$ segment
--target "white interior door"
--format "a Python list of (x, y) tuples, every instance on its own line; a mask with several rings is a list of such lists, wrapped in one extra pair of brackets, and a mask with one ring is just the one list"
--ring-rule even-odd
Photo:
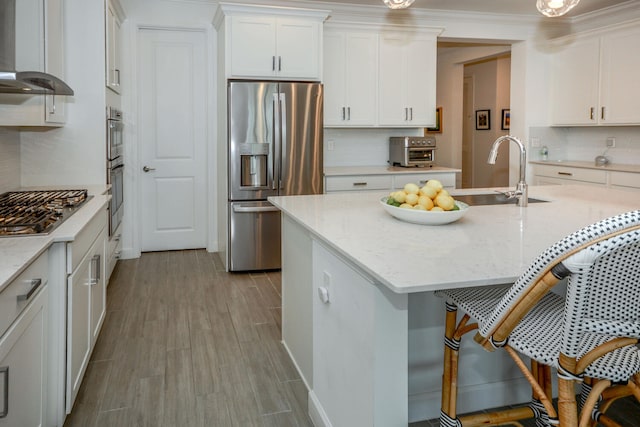
[(138, 38), (139, 64), (138, 84), (139, 90), (139, 122), (140, 160), (138, 172), (141, 192), (140, 207), (141, 250), (146, 251), (201, 248), (206, 246), (206, 165), (207, 109), (206, 37), (203, 31), (140, 29)]

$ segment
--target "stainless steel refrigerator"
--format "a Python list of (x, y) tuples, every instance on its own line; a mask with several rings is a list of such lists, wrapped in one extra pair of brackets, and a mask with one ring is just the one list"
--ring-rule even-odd
[(323, 160), (322, 156), (323, 118), (323, 89), (321, 83), (293, 82), (275, 82), (229, 81), (228, 86), (228, 218), (227, 263), (229, 271), (243, 271), (277, 269), (281, 267), (281, 223), (279, 210), (267, 201), (268, 196), (318, 194), (323, 193)]

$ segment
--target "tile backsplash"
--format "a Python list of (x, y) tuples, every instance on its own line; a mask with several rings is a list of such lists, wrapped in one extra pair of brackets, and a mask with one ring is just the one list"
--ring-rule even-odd
[(0, 127), (0, 193), (17, 189), (20, 185), (21, 176), (20, 169), (20, 134), (18, 130)]
[[(604, 153), (609, 159), (611, 163), (624, 164), (640, 164), (640, 127), (634, 126), (626, 126), (616, 127), (530, 127), (528, 148), (530, 160), (541, 160), (540, 149), (545, 145), (548, 149), (548, 160), (594, 161), (595, 157)], [(606, 141), (610, 137), (615, 138), (615, 147), (607, 148)], [(538, 147), (532, 146), (536, 138)]]

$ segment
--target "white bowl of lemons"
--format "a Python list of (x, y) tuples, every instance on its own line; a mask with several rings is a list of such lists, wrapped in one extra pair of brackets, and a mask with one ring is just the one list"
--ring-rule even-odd
[(426, 225), (441, 225), (455, 222), (464, 216), (470, 207), (466, 204), (453, 198), (438, 180), (430, 180), (421, 188), (413, 183), (406, 184), (403, 189), (393, 192), (389, 196), (381, 198), (380, 202), (388, 213), (399, 220), (412, 223)]

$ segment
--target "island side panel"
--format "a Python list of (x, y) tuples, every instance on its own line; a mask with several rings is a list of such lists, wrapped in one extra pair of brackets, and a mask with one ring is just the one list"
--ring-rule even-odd
[(301, 226), (287, 215), (283, 213), (282, 220), (282, 340), (309, 391), (313, 388), (312, 317), (312, 241), (308, 231)]
[(310, 413), (317, 426), (363, 426), (406, 427), (408, 422), (407, 363), (407, 295), (396, 294), (377, 284), (330, 249), (314, 240), (313, 247), (313, 357), (314, 385), (310, 398)]

